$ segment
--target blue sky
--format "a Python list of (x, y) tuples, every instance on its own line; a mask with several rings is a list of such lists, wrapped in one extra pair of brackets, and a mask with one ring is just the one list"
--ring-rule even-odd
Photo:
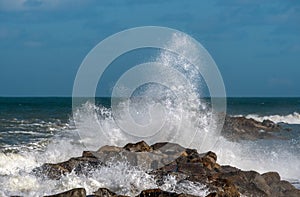
[(300, 96), (300, 1), (292, 0), (271, 0), (267, 1), (251, 0), (215, 0), (203, 1), (199, 0), (191, 1), (130, 0), (116, 1), (104, 0), (100, 1), (94, 0), (0, 0), (0, 96), (71, 96), (73, 83), (77, 70), (85, 56), (95, 45), (108, 36), (131, 27), (150, 25), (164, 26), (174, 28), (187, 33), (197, 39), (210, 53), (218, 65), (224, 80), (228, 96)]

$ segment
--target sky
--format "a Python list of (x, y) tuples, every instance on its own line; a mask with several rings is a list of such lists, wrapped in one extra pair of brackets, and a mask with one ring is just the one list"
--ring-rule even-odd
[(216, 62), (224, 80), (227, 96), (256, 97), (279, 97), (300, 96), (300, 1), (294, 0), (208, 0), (195, 0), (185, 1), (179, 0), (165, 1), (155, 0), (150, 1), (142, 0), (125, 0), (119, 1), (103, 0), (99, 1), (95, 0), (0, 0), (0, 96), (71, 96), (76, 73), (81, 63), (90, 50), (102, 40), (115, 33), (133, 27), (153, 25), (173, 28), (184, 32), (190, 35), (200, 42), (208, 51)]

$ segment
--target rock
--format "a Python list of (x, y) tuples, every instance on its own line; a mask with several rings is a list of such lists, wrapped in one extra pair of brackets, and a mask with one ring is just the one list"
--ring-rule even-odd
[(135, 143), (136, 144), (130, 143), (128, 144), (123, 147), (126, 150), (133, 152), (150, 152), (152, 149), (146, 142), (142, 141), (141, 142)]
[(114, 146), (109, 146), (107, 145), (102, 147), (96, 151), (97, 153), (106, 152), (119, 152), (123, 150), (123, 148)]
[(235, 185), (230, 181), (226, 179), (218, 179), (213, 182), (214, 188), (212, 189), (217, 191), (210, 194), (208, 196), (225, 197), (239, 197), (240, 195), (240, 194), (237, 189)]
[(262, 125), (270, 129), (279, 129), (280, 128), (279, 125), (278, 125), (272, 121), (270, 120), (263, 120)]
[(276, 172), (269, 172), (262, 174), (262, 176), (265, 180), (268, 185), (272, 185), (271, 184), (280, 182), (280, 175)]
[(38, 176), (45, 176), (51, 179), (60, 179), (62, 175), (66, 175), (68, 173), (72, 172), (73, 170), (78, 174), (86, 174), (91, 170), (103, 165), (103, 163), (95, 157), (79, 157), (75, 158), (72, 158), (67, 161), (55, 164), (47, 163), (44, 164), (40, 167), (33, 169), (33, 173)]
[(292, 184), (287, 181), (284, 181), (280, 179), (280, 175), (276, 172), (268, 172), (261, 175), (265, 180), (268, 185), (271, 189), (271, 196), (300, 196), (300, 190), (297, 190)]
[(265, 120), (262, 122), (257, 121), (251, 118), (249, 119), (245, 117), (236, 117), (226, 116), (224, 124), (222, 131), (222, 135), (231, 140), (252, 140), (266, 138), (272, 138), (276, 139), (280, 137), (274, 135), (273, 133), (277, 131), (283, 130), (281, 126), (269, 120)]
[(86, 190), (83, 188), (75, 188), (77, 189), (73, 189), (68, 191), (53, 195), (47, 196), (44, 197), (86, 197)]
[(294, 189), (290, 190), (284, 191), (282, 195), (280, 196), (283, 197), (299, 197), (300, 195), (300, 190), (296, 189)]
[(138, 195), (135, 197), (167, 197), (165, 196), (172, 197), (193, 197), (193, 195), (183, 194), (179, 194), (171, 192), (167, 192), (160, 189), (148, 189), (143, 191)]
[(111, 191), (105, 188), (99, 188), (96, 192), (95, 191), (93, 196), (96, 197), (115, 197), (120, 196)]
[(202, 162), (200, 162), (204, 164), (203, 165), (211, 170), (214, 168), (219, 168), (220, 166), (216, 164), (217, 157), (216, 154), (210, 151), (204, 155), (202, 159)]
[(178, 156), (183, 153), (187, 149), (179, 145), (174, 143), (162, 142), (163, 143), (158, 143), (151, 145), (151, 148), (156, 151), (159, 152), (160, 152), (167, 155), (178, 155)]
[[(183, 194), (176, 194), (178, 193), (164, 191), (160, 189), (146, 189), (148, 190), (144, 190), (137, 195), (136, 197), (166, 197), (164, 196), (173, 197), (194, 197), (193, 195)], [(101, 188), (94, 192), (94, 195), (90, 195), (90, 197), (126, 197), (124, 196), (115, 194), (115, 193), (105, 188)]]

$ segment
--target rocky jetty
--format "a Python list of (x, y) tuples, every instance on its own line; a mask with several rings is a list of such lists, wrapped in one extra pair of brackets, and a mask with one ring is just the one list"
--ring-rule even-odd
[[(79, 174), (84, 174), (89, 177), (89, 172), (96, 168), (107, 165), (107, 162), (128, 162), (134, 166), (139, 166), (146, 169), (148, 174), (153, 177), (156, 182), (157, 188), (150, 188), (140, 192), (137, 196), (141, 197), (148, 196), (178, 196), (182, 197), (187, 196), (201, 196), (188, 193), (180, 193), (164, 191), (159, 187), (164, 184), (165, 176), (174, 176), (178, 183), (190, 182), (204, 186), (207, 192), (206, 196), (210, 197), (261, 196), (266, 197), (270, 196), (275, 197), (287, 196), (292, 197), (300, 196), (300, 191), (288, 182), (281, 179), (278, 173), (274, 172), (270, 172), (262, 174), (254, 171), (244, 171), (231, 166), (222, 166), (217, 163), (217, 154), (210, 152), (200, 154), (194, 149), (185, 148), (177, 144), (162, 142), (150, 146), (143, 141), (133, 144), (128, 144), (123, 147), (105, 146), (96, 151), (84, 151), (81, 157), (72, 158), (67, 161), (55, 164), (47, 163), (33, 170), (33, 173), (37, 176), (41, 176), (52, 179), (59, 179), (63, 176), (73, 171)], [(121, 196), (112, 191), (107, 188), (100, 188), (92, 194), (87, 195), (84, 188), (78, 188), (59, 194), (52, 195), (52, 197), (70, 196), (79, 197), (89, 196), (100, 197), (114, 197)]]
[(226, 116), (224, 126), (222, 131), (222, 135), (227, 138), (231, 140), (248, 140), (263, 139), (270, 138), (274, 139), (275, 138), (280, 138), (276, 135), (276, 132), (283, 130), (284, 130), (280, 125), (275, 123), (270, 120), (265, 120), (262, 122), (257, 121), (251, 118), (247, 118), (242, 116), (238, 117)]

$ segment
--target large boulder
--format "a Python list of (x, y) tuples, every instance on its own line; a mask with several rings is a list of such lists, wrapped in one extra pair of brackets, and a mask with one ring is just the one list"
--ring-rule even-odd
[(276, 134), (273, 132), (279, 131), (283, 129), (280, 125), (275, 123), (270, 120), (265, 120), (262, 122), (257, 121), (251, 118), (247, 118), (242, 116), (238, 117), (226, 116), (224, 124), (222, 131), (222, 135), (231, 140), (248, 140), (276, 138), (277, 140), (279, 137), (273, 134)]

